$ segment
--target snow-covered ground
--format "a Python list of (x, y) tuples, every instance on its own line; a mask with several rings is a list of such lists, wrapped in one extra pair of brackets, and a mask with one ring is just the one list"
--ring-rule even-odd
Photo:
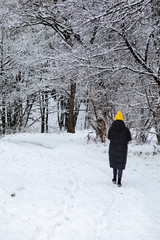
[(129, 150), (127, 167), (124, 173), (122, 182), (123, 186), (120, 188), (111, 183), (112, 175), (112, 169), (109, 168), (108, 159), (108, 142), (105, 144), (91, 142), (87, 143), (87, 132), (79, 132), (75, 134), (60, 133), (62, 134), (27, 134), (11, 135), (0, 139), (0, 239), (5, 240), (159, 240), (160, 236), (160, 156), (154, 149), (153, 144), (140, 146), (133, 145), (133, 143), (129, 145)]

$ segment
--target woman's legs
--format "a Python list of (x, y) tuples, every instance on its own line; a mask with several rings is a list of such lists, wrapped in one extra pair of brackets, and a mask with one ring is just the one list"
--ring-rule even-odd
[(122, 177), (123, 170), (118, 169), (118, 179), (121, 179)]
[(113, 177), (112, 182), (115, 183), (116, 183), (117, 177), (118, 174), (118, 186), (121, 186), (121, 182), (123, 171), (123, 170), (113, 168)]
[(116, 176), (117, 176), (117, 169), (113, 168), (113, 175)]
[(113, 176), (117, 176), (117, 172), (118, 174), (118, 178), (121, 179), (122, 177), (123, 170), (113, 168)]
[(117, 178), (117, 169), (114, 169), (113, 167), (113, 177), (112, 181), (115, 185)]
[(117, 183), (120, 188), (122, 186), (121, 182), (123, 170), (118, 170), (118, 183)]

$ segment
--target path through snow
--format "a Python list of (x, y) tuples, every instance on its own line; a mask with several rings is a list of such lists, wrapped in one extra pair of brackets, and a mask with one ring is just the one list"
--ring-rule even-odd
[(108, 143), (104, 145), (92, 143), (87, 143), (86, 132), (79, 132), (76, 134), (25, 134), (6, 136), (0, 140), (0, 234), (2, 240), (129, 240), (159, 240), (160, 234), (160, 155), (153, 155), (153, 145), (141, 146), (129, 145), (129, 152), (127, 168), (123, 177), (123, 187), (119, 188), (111, 183), (112, 175), (112, 171), (108, 165)]

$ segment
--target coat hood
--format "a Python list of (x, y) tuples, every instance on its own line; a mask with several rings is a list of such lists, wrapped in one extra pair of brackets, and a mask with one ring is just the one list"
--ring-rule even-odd
[(123, 121), (121, 120), (117, 120), (113, 122), (112, 125), (113, 129), (117, 130), (115, 131), (120, 131), (125, 128), (125, 125)]

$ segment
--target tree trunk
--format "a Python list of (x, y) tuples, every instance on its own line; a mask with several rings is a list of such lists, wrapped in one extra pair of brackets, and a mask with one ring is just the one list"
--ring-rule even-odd
[(22, 124), (22, 118), (21, 109), (21, 105), (19, 105), (19, 127), (18, 131), (21, 132)]
[(32, 96), (31, 99), (32, 102), (30, 104), (30, 100), (29, 97), (27, 97), (26, 108), (24, 112), (24, 115), (26, 115), (26, 119), (25, 122), (24, 127), (26, 127), (28, 122), (32, 107), (33, 107), (33, 103), (35, 102), (35, 96)]
[(48, 92), (45, 92), (45, 102), (46, 114), (45, 119), (46, 117), (45, 121), (46, 127), (46, 133), (48, 133)]
[(60, 128), (60, 132), (64, 126), (65, 128), (65, 116), (67, 103), (65, 102), (68, 100), (63, 97), (65, 96), (61, 96), (58, 100), (57, 105), (57, 109), (58, 123)]
[(159, 133), (156, 134), (157, 138), (157, 144), (160, 145), (160, 133), (158, 134)]
[(156, 133), (157, 139), (157, 144), (160, 145), (160, 90), (159, 92), (159, 96), (158, 105), (156, 109), (156, 114), (154, 114), (155, 126)]
[(45, 129), (45, 112), (44, 99), (44, 95), (42, 92), (42, 103), (41, 101), (42, 105), (42, 107), (41, 111), (42, 109), (41, 114), (41, 133), (44, 133)]
[(44, 97), (44, 93), (42, 92), (40, 92), (39, 95), (39, 103), (40, 107), (41, 119), (41, 133), (44, 133), (45, 129), (45, 105), (44, 101), (45, 101)]
[(6, 128), (6, 111), (5, 100), (5, 96), (3, 96), (2, 101), (2, 111), (1, 116), (2, 114), (1, 118), (2, 122), (2, 133), (5, 134)]
[(70, 133), (75, 133), (75, 127), (74, 112), (74, 105), (76, 90), (76, 83), (72, 82), (74, 83), (71, 83), (71, 90), (69, 102), (69, 110), (67, 124), (67, 132)]
[(12, 116), (11, 105), (9, 104), (7, 108), (7, 125), (11, 132), (12, 122)]

